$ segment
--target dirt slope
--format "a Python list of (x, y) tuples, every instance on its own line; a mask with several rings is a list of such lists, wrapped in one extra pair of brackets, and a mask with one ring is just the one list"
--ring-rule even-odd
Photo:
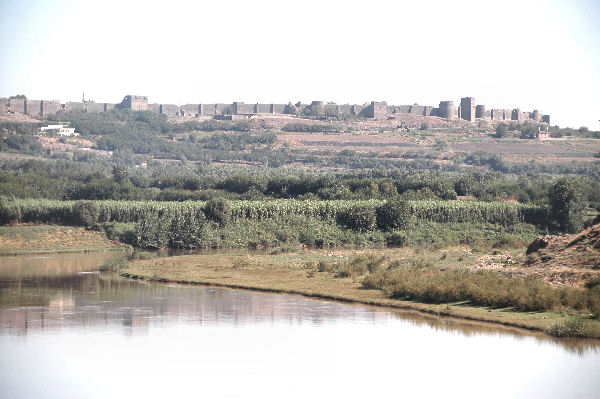
[(525, 263), (522, 267), (535, 269), (533, 274), (543, 278), (549, 282), (558, 285), (566, 284), (573, 285), (582, 285), (588, 279), (600, 276), (600, 222), (578, 233), (569, 235), (549, 235), (537, 239), (529, 246)]

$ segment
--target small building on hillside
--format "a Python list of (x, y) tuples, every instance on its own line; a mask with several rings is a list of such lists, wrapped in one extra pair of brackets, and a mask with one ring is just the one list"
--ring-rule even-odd
[(58, 124), (56, 125), (49, 125), (45, 127), (41, 127), (40, 130), (41, 134), (52, 135), (63, 137), (72, 136), (79, 136), (79, 133), (75, 133), (75, 128), (67, 127), (68, 125)]
[(537, 140), (543, 141), (544, 140), (548, 140), (549, 138), (549, 133), (544, 131), (540, 131), (537, 136)]

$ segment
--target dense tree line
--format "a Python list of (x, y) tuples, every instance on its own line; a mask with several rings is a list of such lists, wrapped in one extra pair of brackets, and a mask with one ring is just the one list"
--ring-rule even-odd
[[(207, 200), (217, 197), (225, 197), (231, 199), (346, 199), (384, 199), (400, 197), (404, 199), (438, 199), (451, 200), (461, 196), (468, 196), (481, 200), (490, 201), (498, 199), (515, 200), (521, 203), (544, 205), (548, 203), (548, 190), (559, 178), (549, 174), (525, 174), (518, 177), (513, 177), (498, 173), (479, 172), (458, 174), (439, 172), (415, 172), (403, 170), (366, 170), (359, 172), (296, 172), (292, 170), (263, 168), (252, 169), (229, 167), (165, 167), (135, 168), (123, 163), (112, 164), (65, 161), (52, 162), (32, 161), (6, 162), (0, 166), (0, 195), (19, 198), (42, 198), (68, 200), (149, 200), (170, 201)], [(600, 209), (600, 182), (596, 177), (574, 176), (570, 178), (581, 188), (581, 198), (584, 205)]]

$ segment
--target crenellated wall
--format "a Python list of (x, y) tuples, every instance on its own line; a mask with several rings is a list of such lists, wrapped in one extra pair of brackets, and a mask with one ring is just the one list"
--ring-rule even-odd
[(58, 100), (42, 100), (41, 106), (41, 110), (42, 116), (51, 115), (49, 114), (54, 114), (62, 110), (62, 105), (60, 101)]
[(86, 112), (91, 113), (100, 113), (105, 112), (105, 107), (104, 103), (86, 102), (85, 105)]
[(377, 102), (374, 101), (369, 105), (362, 111), (361, 115), (368, 118), (379, 119), (383, 119), (387, 116), (388, 110), (387, 104), (385, 101)]
[(85, 111), (85, 104), (82, 102), (66, 102), (64, 107), (65, 111)]
[(107, 112), (115, 108), (142, 111), (149, 110), (150, 112), (167, 115), (182, 115), (192, 117), (204, 116), (233, 115), (245, 116), (252, 115), (283, 114), (301, 114), (307, 109), (317, 115), (327, 113), (376, 119), (385, 119), (388, 115), (403, 114), (409, 114), (423, 116), (435, 116), (451, 120), (455, 118), (460, 118), (472, 122), (476, 119), (485, 119), (495, 121), (506, 121), (511, 120), (519, 122), (532, 121), (549, 123), (550, 115), (543, 115), (538, 109), (531, 112), (523, 112), (519, 108), (511, 109), (495, 109), (487, 110), (485, 104), (476, 105), (474, 97), (465, 97), (461, 99), (460, 106), (456, 107), (453, 101), (441, 101), (438, 107), (418, 105), (389, 105), (385, 102), (373, 102), (364, 105), (327, 103), (323, 101), (313, 101), (310, 105), (299, 102), (295, 104), (245, 104), (244, 102), (199, 104), (186, 104), (181, 106), (173, 104), (148, 104), (147, 96), (126, 95), (120, 104), (87, 102), (67, 102), (63, 105), (58, 101), (17, 99), (0, 99), (0, 113), (8, 112), (26, 114), (35, 117), (43, 116), (62, 111), (80, 111), (92, 113)]
[(26, 102), (26, 114), (34, 117), (42, 115), (42, 100), (35, 100), (27, 99)]
[(22, 114), (26, 114), (26, 100), (24, 99), (9, 99), (8, 102), (8, 106), (11, 112), (16, 113)]
[(196, 116), (200, 115), (200, 104), (186, 104), (180, 107), (180, 112), (185, 116)]
[(179, 109), (180, 108), (176, 105), (172, 104), (161, 104), (159, 109), (160, 113), (160, 114), (171, 115), (171, 116), (176, 115)]
[(160, 114), (160, 104), (154, 103), (150, 104), (148, 104), (148, 111), (149, 111), (156, 114)]

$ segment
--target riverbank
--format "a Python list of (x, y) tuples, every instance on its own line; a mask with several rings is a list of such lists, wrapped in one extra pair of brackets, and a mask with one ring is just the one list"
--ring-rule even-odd
[[(583, 315), (570, 309), (561, 312), (553, 311), (537, 311), (533, 312), (517, 311), (512, 307), (501, 308), (471, 305), (466, 301), (436, 304), (407, 300), (391, 299), (387, 293), (378, 289), (366, 289), (362, 286), (365, 275), (358, 273), (332, 272), (330, 265), (348, 264), (358, 256), (374, 256), (387, 259), (387, 262), (409, 260), (425, 265), (435, 264), (441, 269), (475, 269), (481, 267), (481, 259), (488, 255), (474, 254), (467, 248), (457, 247), (437, 251), (415, 248), (368, 250), (338, 250), (326, 251), (310, 250), (291, 253), (267, 255), (195, 255), (137, 260), (128, 264), (126, 269), (121, 271), (122, 276), (153, 281), (208, 285), (295, 294), (334, 300), (414, 310), (432, 314), (494, 323), (533, 330), (548, 331), (553, 327), (578, 322)], [(600, 338), (600, 321), (585, 319), (587, 337)], [(498, 255), (505, 258), (517, 259), (522, 249), (518, 248)]]
[(123, 244), (109, 240), (100, 233), (96, 231), (87, 230), (81, 227), (77, 227), (46, 225), (20, 225), (18, 226), (0, 226), (0, 256), (7, 256), (31, 254), (42, 254), (78, 252), (87, 252), (107, 250), (119, 250), (124, 248)]

